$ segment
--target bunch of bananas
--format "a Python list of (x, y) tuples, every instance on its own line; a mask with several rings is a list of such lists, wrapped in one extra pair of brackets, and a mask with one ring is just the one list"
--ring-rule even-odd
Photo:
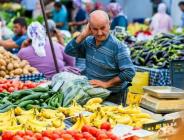
[(139, 107), (135, 106), (130, 106), (123, 108), (124, 107), (120, 105), (118, 106), (104, 106), (101, 104), (100, 104), (102, 101), (101, 102), (99, 98), (96, 98), (89, 100), (85, 106), (84, 104), (84, 106), (87, 111), (90, 111), (94, 113), (88, 117), (88, 120), (90, 120), (90, 125), (93, 126), (97, 127), (99, 128), (102, 123), (106, 122), (110, 122), (112, 126), (114, 126), (118, 124), (123, 124), (132, 126), (137, 127), (142, 127), (143, 124), (148, 123), (154, 122), (154, 121), (149, 114), (141, 112), (141, 110)]
[(22, 110), (21, 108), (17, 107), (17, 108), (9, 110), (9, 111), (4, 113), (0, 113), (0, 130), (10, 130), (14, 131), (27, 130), (31, 130), (35, 132), (39, 132), (44, 130), (48, 130), (63, 129), (65, 128), (64, 120), (65, 118), (64, 114), (58, 110), (42, 109), (40, 110), (36, 108), (33, 108), (28, 111)]

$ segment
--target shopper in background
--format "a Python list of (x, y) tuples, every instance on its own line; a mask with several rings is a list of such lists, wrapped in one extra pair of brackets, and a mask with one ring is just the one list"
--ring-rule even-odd
[(95, 10), (95, 4), (93, 0), (84, 0), (85, 8), (86, 11), (88, 15)]
[(27, 17), (32, 18), (33, 14), (34, 9), (35, 10), (37, 2), (39, 1), (37, 0), (22, 0), (21, 3), (24, 7), (25, 9), (25, 17)]
[[(57, 42), (63, 46), (64, 46), (64, 38), (60, 30), (56, 28), (56, 25), (54, 21), (50, 19), (48, 21), (47, 19), (50, 34), (52, 38), (52, 40)], [(45, 26), (45, 22), (43, 25)]]
[(167, 33), (171, 31), (173, 27), (173, 25), (172, 18), (166, 13), (167, 7), (165, 3), (160, 3), (162, 4), (159, 4), (158, 8), (158, 12), (153, 16), (152, 21), (150, 27), (151, 30), (153, 34), (162, 33)]
[(104, 11), (96, 10), (89, 15), (89, 23), (79, 36), (75, 39), (74, 39), (66, 46), (65, 51), (69, 55), (80, 58), (86, 58), (86, 64), (85, 75), (89, 78), (91, 84), (95, 87), (99, 87), (106, 88), (112, 91), (111, 95), (107, 100), (121, 105), (124, 90), (127, 88), (127, 82), (131, 82), (135, 74), (134, 67), (128, 52), (128, 48), (111, 35), (110, 34), (110, 23), (108, 15)]
[(120, 4), (115, 2), (113, 2), (109, 4), (107, 8), (108, 12), (109, 15), (112, 21), (111, 24), (111, 30), (114, 30), (116, 26), (125, 27), (123, 28), (127, 29), (128, 23), (127, 17), (125, 15)]
[(182, 12), (182, 16), (181, 18), (182, 24), (181, 22), (181, 27), (184, 28), (184, 1), (180, 1), (182, 2), (178, 2), (180, 3), (178, 4)]
[(75, 29), (75, 31), (80, 31), (82, 27), (83, 24), (84, 26), (87, 22), (87, 15), (86, 11), (82, 8), (82, 0), (73, 0), (73, 5), (74, 9), (73, 11), (72, 22), (69, 23), (70, 28), (71, 27), (74, 27)]
[(47, 13), (52, 19), (56, 24), (56, 27), (61, 30), (68, 30), (68, 16), (66, 8), (61, 2), (57, 0), (54, 4), (54, 8), (50, 11), (52, 12)]
[[(19, 58), (25, 60), (27, 60), (30, 64), (32, 66), (36, 68), (42, 73), (44, 73), (47, 78), (51, 78), (55, 73), (56, 75), (56, 71), (55, 67), (52, 53), (50, 43), (46, 35), (46, 33), (44, 27), (38, 22), (34, 22), (29, 25), (27, 33), (30, 40), (26, 40), (26, 42), (25, 44), (29, 46), (22, 48), (21, 49), (18, 54)], [(79, 70), (74, 67), (75, 65), (75, 60), (73, 57), (69, 56), (66, 54), (64, 52), (63, 46), (56, 42), (53, 42), (53, 46), (55, 51), (57, 63), (58, 63), (59, 70), (60, 72), (65, 71), (72, 72), (78, 74), (79, 74)]]
[(95, 10), (105, 10), (105, 8), (102, 2), (96, 2), (95, 5)]
[(2, 46), (13, 53), (14, 54), (18, 53), (19, 49), (20, 51), (21, 46), (25, 39), (26, 41), (27, 37), (27, 33), (26, 35), (27, 29), (27, 24), (25, 19), (21, 17), (20, 18), (16, 18), (13, 22), (13, 30), (15, 35), (14, 36), (12, 39), (4, 40), (0, 40), (0, 46)]

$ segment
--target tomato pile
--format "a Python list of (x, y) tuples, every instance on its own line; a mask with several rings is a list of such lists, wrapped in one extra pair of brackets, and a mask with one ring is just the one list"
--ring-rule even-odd
[(25, 83), (21, 81), (13, 80), (0, 80), (0, 92), (9, 92), (11, 93), (17, 90), (21, 90), (34, 88), (38, 86), (40, 83), (36, 83), (29, 81), (25, 82)]
[(81, 132), (73, 130), (60, 130), (50, 131), (48, 130), (41, 133), (35, 133), (31, 131), (28, 130), (24, 131), (18, 131), (15, 133), (11, 131), (6, 131), (2, 133), (2, 140), (120, 140), (118, 137), (111, 133), (111, 126), (108, 124), (106, 125), (102, 124), (104, 125), (100, 128), (106, 128), (104, 129), (98, 129), (94, 127), (88, 126), (87, 125), (83, 126), (82, 130)]

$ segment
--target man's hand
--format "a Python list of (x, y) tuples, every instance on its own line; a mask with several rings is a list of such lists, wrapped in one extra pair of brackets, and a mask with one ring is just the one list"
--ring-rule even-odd
[(109, 83), (108, 82), (104, 82), (99, 80), (90, 80), (90, 84), (94, 87), (97, 88), (95, 87), (107, 88), (111, 87)]
[(92, 34), (90, 27), (89, 26), (89, 22), (86, 27), (82, 32), (76, 39), (77, 44), (78, 43), (81, 43), (85, 38)]

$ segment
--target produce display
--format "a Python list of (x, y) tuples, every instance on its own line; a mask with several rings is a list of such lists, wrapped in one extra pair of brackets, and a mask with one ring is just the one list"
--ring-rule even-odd
[(33, 108), (28, 111), (24, 110), (23, 111), (20, 107), (16, 107), (18, 108), (12, 109), (4, 113), (0, 113), (0, 130), (4, 131), (9, 130), (14, 131), (27, 130), (31, 130), (35, 132), (40, 132), (45, 130), (49, 130), (64, 129), (65, 127), (65, 125), (63, 121), (65, 117), (63, 113), (58, 111), (59, 110), (43, 109)]
[(43, 88), (44, 87), (36, 87), (38, 88), (24, 90), (16, 91), (15, 91), (11, 94), (6, 93), (1, 93), (0, 96), (0, 112), (5, 112), (17, 106), (18, 106), (25, 109), (30, 109), (35, 105), (39, 107), (50, 108), (57, 108), (63, 105), (63, 93), (61, 92), (55, 92), (51, 90), (47, 87)]
[(149, 26), (145, 24), (136, 23), (132, 23), (128, 25), (128, 32), (132, 35), (137, 36), (135, 35), (139, 32), (148, 32), (149, 30)]
[(47, 130), (40, 133), (35, 133), (31, 131), (19, 131), (15, 133), (14, 133), (11, 131), (9, 131), (3, 132), (2, 136), (2, 140), (120, 140), (120, 138), (119, 138), (112, 133), (111, 130), (102, 129), (98, 129), (90, 126), (85, 125), (82, 130), (81, 132), (73, 130), (61, 130), (51, 131)]
[(63, 73), (56, 74), (52, 79), (52, 86), (56, 85), (63, 82), (63, 84), (61, 88), (60, 88), (64, 95), (63, 106), (65, 107), (69, 106), (72, 102), (74, 100), (81, 105), (84, 105), (88, 100), (92, 98), (99, 97), (103, 99), (104, 99), (110, 95), (110, 91), (106, 89), (102, 88), (95, 88), (91, 85), (90, 84), (86, 76), (77, 75), (72, 73), (66, 72), (61, 72)]
[(152, 39), (148, 41), (144, 42), (140, 42), (136, 43), (132, 48), (131, 46), (131, 55), (133, 63), (138, 66), (144, 66), (152, 68), (168, 68), (169, 66), (170, 61), (175, 60), (184, 60), (184, 36), (180, 35), (181, 36), (177, 36), (169, 34), (164, 34), (164, 33), (156, 36)]
[(100, 98), (92, 98), (94, 99), (90, 99), (83, 107), (75, 102), (68, 108), (58, 108), (67, 116), (75, 116), (75, 114), (80, 112), (87, 111), (92, 112), (92, 114), (86, 117), (84, 116), (80, 116), (76, 119), (74, 119), (75, 124), (74, 124), (72, 128), (75, 130), (81, 130), (83, 125), (86, 124), (100, 128), (100, 125), (105, 122), (109, 122), (112, 126), (119, 124), (129, 125), (135, 127), (142, 127), (142, 125), (148, 123), (155, 122), (155, 120), (153, 120), (149, 114), (145, 113), (143, 113), (139, 107), (133, 106), (129, 106), (124, 108), (120, 105), (121, 106), (108, 106), (101, 104), (104, 101)]
[(16, 56), (7, 51), (2, 47), (0, 47), (0, 79), (5, 78), (9, 78), (18, 76), (23, 75), (34, 74), (38, 73), (38, 70), (35, 68), (30, 66), (28, 62), (29, 61), (23, 60), (21, 60)]
[(11, 93), (18, 90), (21, 90), (34, 88), (41, 84), (43, 82), (37, 83), (29, 81), (25, 82), (24, 82), (16, 80), (0, 80), (0, 93), (3, 92), (7, 92)]

